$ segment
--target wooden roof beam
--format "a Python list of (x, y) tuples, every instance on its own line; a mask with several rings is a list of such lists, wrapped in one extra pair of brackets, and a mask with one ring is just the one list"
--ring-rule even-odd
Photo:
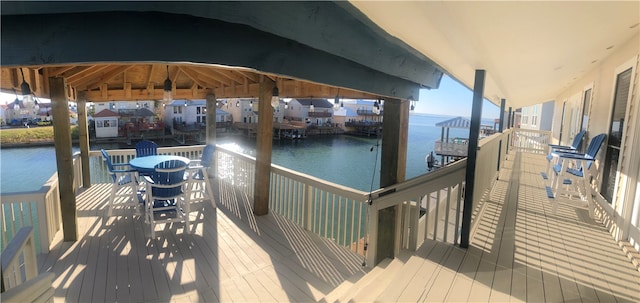
[(241, 75), (250, 80), (250, 82), (254, 83), (258, 83), (259, 82), (259, 78), (258, 75), (252, 72), (247, 71), (243, 70), (235, 70), (235, 72)]
[(205, 72), (201, 70), (197, 69), (193, 70), (204, 77), (214, 80), (220, 83), (225, 86), (231, 86), (231, 81), (228, 79), (224, 77), (220, 77), (219, 74), (210, 72), (213, 71), (210, 69)]
[(74, 86), (79, 86), (97, 77), (99, 73), (108, 68), (108, 65), (96, 65), (87, 68), (81, 72), (77, 73), (66, 78), (68, 84)]
[(78, 85), (78, 89), (83, 90), (91, 90), (100, 87), (104, 83), (112, 79), (118, 75), (133, 67), (135, 65), (123, 65), (119, 66), (111, 66), (109, 71), (105, 72), (101, 77), (94, 81), (87, 83), (85, 87), (79, 86)]
[(153, 86), (152, 77), (156, 68), (156, 64), (151, 64), (150, 67), (149, 72), (147, 75), (147, 83), (146, 85), (147, 89), (151, 86)]
[(203, 88), (212, 88), (208, 84), (199, 80), (198, 74), (194, 72), (191, 68), (184, 66), (180, 67), (179, 65), (179, 69), (196, 84)]
[(68, 65), (70, 66), (65, 66), (54, 68), (46, 68), (49, 72), (50, 77), (56, 77), (63, 76), (64, 73), (73, 69), (77, 67), (76, 65)]
[(211, 72), (216, 73), (233, 81), (238, 84), (243, 84), (244, 82), (244, 77), (235, 74), (232, 70), (216, 69), (210, 70)]

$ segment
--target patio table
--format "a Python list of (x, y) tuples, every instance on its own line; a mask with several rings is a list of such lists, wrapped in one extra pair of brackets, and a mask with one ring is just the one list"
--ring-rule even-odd
[(183, 162), (188, 165), (191, 160), (185, 157), (169, 155), (152, 155), (148, 156), (135, 158), (129, 161), (129, 165), (134, 169), (138, 171), (139, 175), (148, 175), (154, 171), (156, 165), (165, 161), (172, 160), (178, 160)]

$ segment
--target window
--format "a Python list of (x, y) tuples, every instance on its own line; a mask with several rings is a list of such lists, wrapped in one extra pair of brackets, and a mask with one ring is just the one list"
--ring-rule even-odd
[(618, 164), (625, 123), (626, 112), (629, 96), (633, 69), (629, 68), (616, 75), (614, 96), (613, 103), (613, 107), (611, 115), (611, 122), (607, 138), (606, 147), (606, 156), (604, 164), (603, 178), (601, 191), (602, 195), (606, 198), (609, 203), (613, 202), (616, 181), (618, 170)]
[(202, 107), (196, 107), (196, 114), (201, 114), (202, 111)]
[(582, 114), (581, 129), (582, 131), (586, 131), (588, 127), (589, 115), (590, 105), (590, 101), (592, 92), (592, 88), (588, 88), (584, 93), (583, 102)]
[(173, 109), (173, 113), (176, 114), (178, 113), (178, 106), (174, 106)]

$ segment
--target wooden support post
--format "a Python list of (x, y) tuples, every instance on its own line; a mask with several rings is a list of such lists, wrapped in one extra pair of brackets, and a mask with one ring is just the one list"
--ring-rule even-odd
[[(380, 186), (383, 187), (399, 183), (404, 181), (406, 176), (406, 161), (408, 134), (408, 128), (410, 104), (409, 100), (390, 99), (386, 99), (384, 104), (382, 145), (380, 175)], [(377, 210), (378, 223), (374, 262), (373, 266), (386, 258), (394, 258), (395, 253), (399, 251), (397, 245), (401, 242), (396, 240), (400, 237), (399, 229), (400, 227), (400, 209), (396, 206)]]
[(383, 187), (399, 183), (405, 181), (406, 169), (406, 162), (408, 135), (409, 113), (409, 100), (387, 99), (384, 104), (383, 130), (382, 143), (380, 177), (380, 186)]
[(206, 144), (215, 144), (216, 138), (216, 110), (217, 108), (216, 103), (217, 101), (214, 93), (213, 92), (206, 94), (206, 106), (207, 110), (206, 119)]
[(256, 164), (255, 175), (254, 198), (254, 207), (253, 211), (255, 215), (268, 215), (269, 207), (270, 173), (272, 149), (273, 110), (270, 103), (275, 82), (264, 76), (260, 82), (259, 97), (259, 104), (258, 123), (256, 143)]
[(60, 196), (60, 204), (63, 227), (63, 235), (64, 241), (75, 241), (78, 239), (77, 218), (76, 200), (74, 188), (74, 176), (69, 114), (65, 79), (61, 77), (49, 77), (51, 97), (55, 146), (58, 177)]
[(469, 245), (470, 234), (471, 228), (471, 220), (474, 197), (473, 195), (474, 189), (478, 142), (479, 142), (479, 133), (481, 121), (483, 97), (484, 93), (485, 70), (476, 70), (475, 75), (472, 110), (471, 121), (469, 135), (467, 162), (465, 184), (465, 194), (463, 210), (461, 237), (460, 246), (466, 249)]
[(87, 117), (86, 100), (86, 92), (78, 92), (78, 98), (77, 103), (78, 118), (79, 140), (81, 155), (80, 155), (82, 167), (82, 173), (83, 187), (88, 189), (91, 185), (91, 179), (89, 159), (90, 159), (89, 154), (90, 149), (89, 144), (89, 137)]

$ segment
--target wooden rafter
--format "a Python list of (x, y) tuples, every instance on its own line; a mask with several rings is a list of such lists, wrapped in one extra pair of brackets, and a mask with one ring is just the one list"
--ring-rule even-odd
[(212, 73), (216, 73), (233, 81), (238, 84), (243, 84), (244, 82), (243, 77), (239, 75), (237, 75), (231, 70), (227, 70), (219, 69), (217, 70), (211, 70)]
[(153, 86), (152, 76), (154, 75), (155, 68), (156, 70), (156, 66), (155, 64), (151, 64), (149, 69), (149, 73), (147, 74), (146, 87), (148, 88)]
[(231, 86), (231, 84), (230, 80), (216, 75), (214, 75), (208, 72), (202, 71), (198, 69), (193, 69), (193, 71), (197, 73), (201, 77), (206, 80), (208, 81), (210, 80), (214, 83), (219, 83), (221, 84), (216, 86)]
[(134, 67), (134, 65), (116, 65), (108, 67), (110, 70), (106, 72), (99, 78), (86, 84), (85, 88), (80, 86), (77, 88), (83, 89), (90, 90), (98, 88), (104, 83), (114, 78), (130, 68)]
[[(47, 98), (49, 93), (47, 78), (64, 76), (66, 80), (70, 98), (74, 98), (79, 92), (85, 92), (88, 99), (94, 102), (128, 100), (157, 100), (162, 98), (164, 80), (167, 78), (165, 63), (111, 63), (109, 64), (76, 64), (65, 66), (52, 66), (24, 67), (27, 80), (38, 97)], [(207, 91), (213, 91), (218, 98), (249, 98), (258, 96), (259, 80), (262, 76), (275, 80), (282, 96), (293, 98), (333, 98), (338, 92), (337, 88), (303, 80), (286, 78), (278, 75), (261, 73), (246, 69), (185, 63), (169, 63), (169, 77), (172, 82), (174, 99), (205, 99)], [(3, 67), (1, 80), (3, 92), (12, 93), (14, 88), (19, 91), (22, 80), (18, 67)], [(376, 98), (376, 96), (358, 91), (340, 88), (340, 98)]]
[(203, 88), (213, 88), (213, 87), (204, 82), (200, 81), (197, 74), (191, 70), (191, 68), (184, 66), (179, 66), (178, 68), (188, 77), (196, 84)]
[(70, 66), (65, 66), (53, 68), (48, 68), (50, 77), (54, 77), (63, 76), (65, 72), (69, 71), (77, 67), (76, 65), (68, 65)]
[(70, 76), (66, 77), (67, 84), (74, 86), (81, 86), (89, 81), (98, 77), (101, 72), (109, 67), (109, 65), (94, 65), (96, 66), (91, 66), (87, 68), (82, 71)]
[(243, 76), (251, 82), (254, 83), (258, 83), (259, 81), (259, 77), (254, 73), (247, 71), (242, 70), (238, 70), (235, 72)]

